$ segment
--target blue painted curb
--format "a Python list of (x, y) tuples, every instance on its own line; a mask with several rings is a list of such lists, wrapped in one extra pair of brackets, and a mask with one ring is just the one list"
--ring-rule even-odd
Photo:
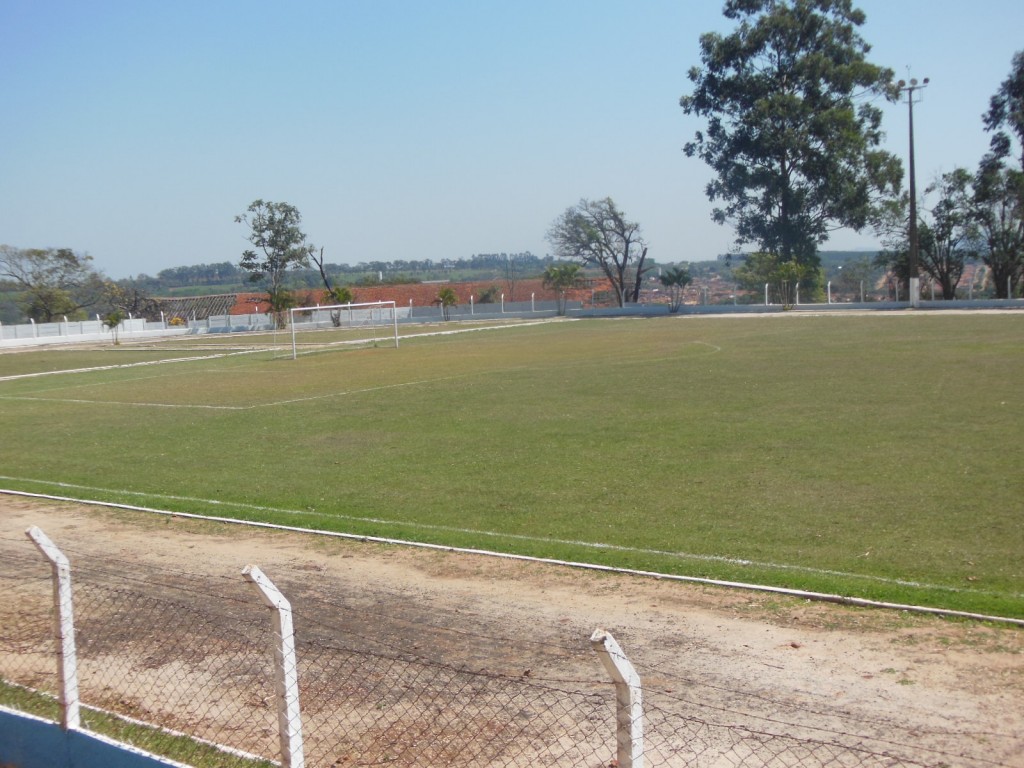
[(0, 707), (0, 764), (24, 768), (181, 768), (182, 764), (162, 759), (138, 749), (117, 743), (100, 736), (82, 731), (64, 731), (59, 724), (30, 715)]

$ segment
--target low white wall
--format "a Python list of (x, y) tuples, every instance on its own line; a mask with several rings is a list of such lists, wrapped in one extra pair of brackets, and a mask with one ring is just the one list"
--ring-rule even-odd
[[(71, 344), (85, 342), (113, 343), (113, 339), (110, 331), (104, 331), (69, 335), (9, 338), (0, 339), (0, 348), (36, 346), (60, 344)], [(188, 328), (180, 327), (163, 329), (126, 331), (118, 331), (121, 340), (186, 335), (190, 332)]]

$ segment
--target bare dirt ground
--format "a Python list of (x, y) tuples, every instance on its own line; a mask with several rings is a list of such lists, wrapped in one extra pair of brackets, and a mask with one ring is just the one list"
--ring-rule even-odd
[(611, 631), (655, 693), (668, 690), (700, 702), (707, 718), (720, 722), (751, 714), (776, 731), (787, 727), (817, 729), (824, 740), (831, 733), (860, 734), (928, 765), (1024, 765), (1024, 630), (877, 610), (847, 608), (762, 594), (611, 575), (484, 557), (363, 543), (32, 500), (0, 495), (0, 555), (17, 547), (29, 525), (39, 526), (76, 561), (103, 561), (131, 573), (155, 568), (241, 581), (242, 568), (251, 562), (292, 592), (343, 595), (354, 605), (373, 606), (372, 619), (352, 630), (371, 638), (375, 631), (437, 660), (540, 677), (604, 676), (596, 657), (588, 653), (586, 640), (598, 626)]

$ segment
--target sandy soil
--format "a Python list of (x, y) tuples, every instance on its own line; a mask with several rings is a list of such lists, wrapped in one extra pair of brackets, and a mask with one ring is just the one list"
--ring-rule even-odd
[(353, 542), (0, 496), (0, 557), (22, 544), (26, 527), (38, 525), (75, 560), (103, 560), (140, 573), (156, 567), (219, 579), (239, 579), (243, 566), (254, 562), (287, 591), (342, 595), (352, 604), (375, 608), (358, 634), (383, 633), (442, 661), (544, 678), (588, 676), (599, 680), (604, 674), (586, 642), (596, 627), (606, 628), (615, 636), (649, 686), (654, 707), (661, 692), (685, 692), (686, 699), (701, 702), (708, 720), (719, 722), (750, 716), (766, 730), (805, 728), (827, 742), (834, 733), (858, 736), (926, 765), (1024, 765), (1024, 630), (875, 610), (853, 609), (761, 594), (578, 571), (484, 557)]

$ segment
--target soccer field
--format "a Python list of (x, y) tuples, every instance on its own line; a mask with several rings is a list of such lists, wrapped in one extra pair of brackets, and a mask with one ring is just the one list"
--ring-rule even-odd
[(100, 369), (0, 380), (0, 485), (10, 489), (687, 575), (765, 584), (1024, 618), (1024, 582), (1021, 459), (1024, 454), (1024, 314), (902, 313), (898, 314), (581, 320), (402, 338), (401, 346), (324, 351), (291, 361), (260, 350), (214, 356), (189, 355), (171, 347), (44, 350), (0, 355), (0, 377), (104, 366)]

